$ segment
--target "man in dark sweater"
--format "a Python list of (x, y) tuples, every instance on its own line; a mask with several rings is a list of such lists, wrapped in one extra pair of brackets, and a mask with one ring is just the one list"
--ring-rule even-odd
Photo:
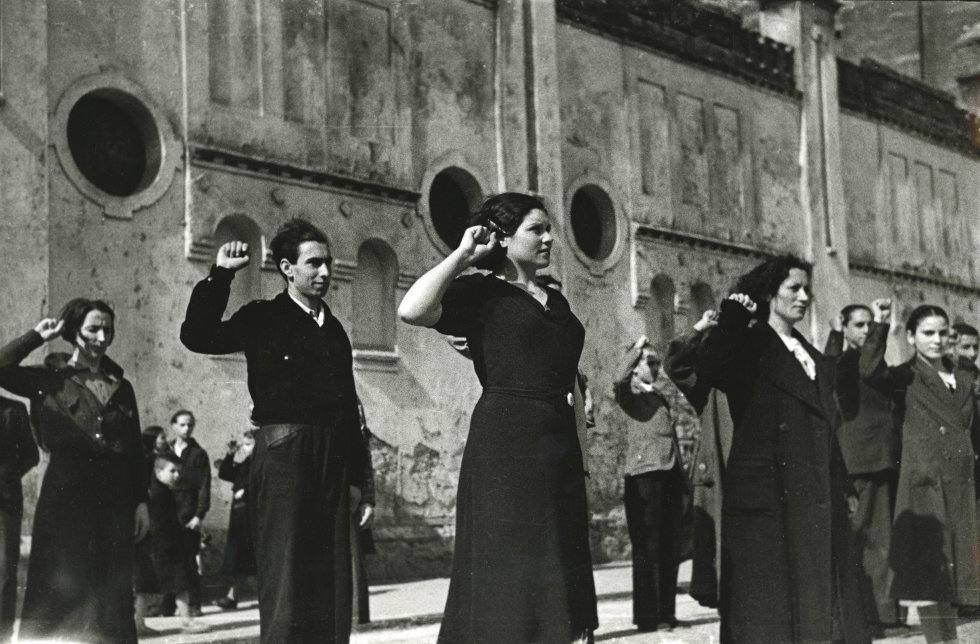
[(29, 419), (26, 407), (20, 402), (0, 397), (0, 643), (10, 639), (14, 622), (17, 590), (17, 573), (20, 551), (20, 538), (23, 503), (21, 477), (38, 463), (39, 454), (30, 429)]
[(885, 625), (895, 624), (899, 619), (897, 603), (887, 595), (890, 577), (888, 560), (895, 490), (900, 452), (899, 439), (894, 422), (890, 397), (867, 382), (864, 377), (874, 365), (864, 363), (861, 350), (868, 336), (872, 320), (887, 327), (890, 315), (891, 300), (878, 298), (871, 305), (853, 304), (845, 307), (834, 322), (824, 353), (838, 359), (835, 393), (843, 421), (838, 430), (838, 439), (846, 466), (857, 496), (852, 505), (851, 520), (868, 590), (873, 596), (874, 611), (869, 608), (869, 621)]
[(331, 258), (326, 235), (309, 223), (295, 218), (283, 224), (270, 244), (273, 258), (288, 288), (271, 300), (252, 301), (222, 322), (234, 273), (250, 262), (248, 244), (232, 241), (219, 248), (215, 267), (193, 290), (181, 331), (181, 340), (189, 350), (210, 355), (243, 352), (247, 360), (248, 386), (254, 404), (253, 420), (258, 426), (249, 486), (258, 573), (261, 637), (264, 642), (348, 642), (351, 624), (350, 500), (348, 486), (362, 487), (366, 450), (361, 436), (352, 368), (352, 350), (347, 334), (322, 299), (329, 289)]

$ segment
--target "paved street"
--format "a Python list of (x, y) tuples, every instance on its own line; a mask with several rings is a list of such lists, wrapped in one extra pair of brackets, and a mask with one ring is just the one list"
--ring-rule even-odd
[[(595, 577), (599, 602), (600, 627), (596, 639), (601, 642), (633, 642), (706, 644), (718, 641), (718, 618), (716, 612), (699, 606), (686, 593), (677, 596), (677, 616), (685, 625), (667, 633), (637, 633), (631, 622), (631, 567), (623, 562), (596, 567)], [(374, 586), (371, 590), (372, 624), (354, 633), (352, 642), (362, 644), (381, 642), (430, 644), (436, 641), (439, 617), (443, 607), (448, 586), (448, 579), (433, 579), (406, 583)], [(150, 626), (161, 631), (161, 635), (140, 641), (156, 643), (239, 642), (257, 642), (258, 628), (258, 611), (254, 602), (247, 602), (236, 611), (218, 612), (209, 607), (203, 620), (211, 626), (211, 632), (190, 636), (180, 635), (177, 618), (154, 618), (149, 620)], [(890, 644), (918, 644), (925, 641), (917, 629), (905, 629), (889, 633), (887, 638), (875, 641)], [(961, 620), (959, 635), (962, 642), (980, 642), (980, 619)], [(685, 588), (691, 568), (687, 563), (681, 570), (680, 585)]]

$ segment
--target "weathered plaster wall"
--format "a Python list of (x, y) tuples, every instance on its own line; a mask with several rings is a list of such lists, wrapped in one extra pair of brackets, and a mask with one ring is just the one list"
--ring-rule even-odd
[[(49, 314), (48, 185), (48, 136), (46, 75), (48, 70), (47, 44), (47, 3), (28, 0), (5, 2), (0, 12), (0, 21), (3, 67), (1, 89), (5, 100), (0, 106), (0, 201), (4, 207), (0, 219), (0, 291), (6, 304), (0, 320), (0, 341), (6, 342), (32, 328), (40, 318)], [(30, 525), (41, 473), (41, 467), (24, 479), (26, 527)]]
[(937, 146), (920, 137), (850, 113), (841, 115), (843, 177), (848, 216), (848, 240), (852, 261), (869, 262), (881, 267), (918, 271), (926, 275), (946, 277), (965, 284), (976, 283), (978, 277), (976, 259), (980, 246), (980, 193), (976, 179), (980, 170), (980, 159)]

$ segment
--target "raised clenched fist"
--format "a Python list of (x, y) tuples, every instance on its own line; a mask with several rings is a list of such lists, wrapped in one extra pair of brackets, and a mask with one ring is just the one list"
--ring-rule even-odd
[(755, 313), (757, 309), (757, 305), (748, 295), (741, 293), (734, 293), (728, 296), (728, 299), (736, 302), (740, 304), (751, 313)]
[(250, 260), (248, 245), (246, 242), (236, 241), (232, 241), (224, 244), (218, 250), (216, 261), (216, 266), (236, 271), (249, 264)]
[(497, 233), (484, 226), (473, 226), (466, 229), (463, 234), (457, 250), (462, 254), (468, 264), (471, 265), (478, 261), (496, 248), (499, 242)]
[(875, 322), (882, 323), (886, 322), (890, 319), (890, 315), (892, 306), (892, 302), (890, 298), (878, 298), (871, 303), (871, 306)]
[(51, 318), (44, 318), (33, 328), (41, 337), (45, 342), (49, 341), (59, 336), (64, 325), (64, 321)]
[(702, 332), (709, 328), (716, 326), (718, 323), (718, 311), (711, 309), (704, 311), (700, 319), (694, 325), (694, 329), (697, 331)]

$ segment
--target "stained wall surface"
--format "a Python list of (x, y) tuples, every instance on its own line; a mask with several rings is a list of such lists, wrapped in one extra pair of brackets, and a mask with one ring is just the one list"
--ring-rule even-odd
[[(190, 288), (207, 273), (219, 243), (238, 237), (254, 248), (252, 264), (236, 276), (231, 307), (279, 292), (283, 283), (265, 253), (276, 228), (289, 217), (306, 217), (327, 231), (336, 265), (328, 303), (353, 338), (357, 384), (371, 427), (378, 488), (377, 555), (370, 560), (375, 581), (447, 573), (452, 544), (456, 482), (471, 410), (481, 390), (470, 365), (435, 332), (396, 322), (394, 308), (414, 279), (446, 255), (445, 227), (466, 214), (433, 212), (430, 191), (448, 176), (466, 185), (465, 199), (529, 184), (535, 160), (557, 155), (561, 187), (557, 274), (588, 333), (581, 363), (597, 403), (597, 426), (588, 439), (594, 554), (597, 562), (628, 555), (622, 508), (623, 419), (611, 396), (611, 374), (627, 344), (646, 333), (661, 347), (727, 293), (735, 277), (772, 252), (813, 253), (801, 208), (801, 97), (562, 21), (545, 29), (509, 2), (362, 0), (117, 0), (88, 4), (18, 0), (2, 4), (24, 25), (12, 34), (4, 14), (5, 43), (31, 55), (4, 58), (5, 107), (0, 108), (0, 189), (8, 209), (0, 223), (6, 253), (0, 257), (0, 289), (13, 305), (0, 324), (7, 339), (76, 295), (105, 298), (118, 312), (118, 335), (111, 352), (137, 388), (142, 425), (165, 424), (178, 407), (198, 415), (197, 438), (215, 459), (249, 425), (245, 365), (240, 356), (212, 357), (190, 354), (177, 339)], [(891, 292), (903, 311), (922, 300), (944, 302), (966, 321), (978, 322), (975, 256), (979, 238), (976, 155), (951, 150), (898, 127), (847, 111), (839, 121), (853, 299), (867, 300)], [(161, 170), (131, 199), (109, 196), (81, 178), (65, 133), (73, 100), (100, 88), (131, 92), (152, 109)], [(230, 486), (215, 479), (205, 530), (215, 537), (205, 568), (217, 568), (230, 500)], [(541, 120), (556, 113), (560, 142), (542, 150)], [(689, 407), (674, 398), (685, 437), (697, 432)], [(576, 196), (590, 199), (597, 217), (577, 219)], [(554, 89), (555, 104), (536, 104), (548, 90)]]

